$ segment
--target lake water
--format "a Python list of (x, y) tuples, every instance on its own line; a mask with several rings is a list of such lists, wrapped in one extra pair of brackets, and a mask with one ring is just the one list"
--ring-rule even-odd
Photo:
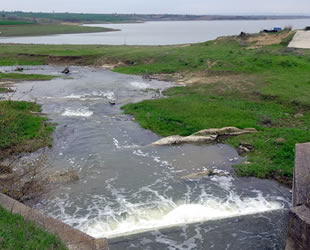
[(98, 33), (76, 34), (56, 35), (32, 37), (24, 37), (0, 38), (0, 43), (21, 43), (44, 44), (91, 44), (114, 45), (168, 45), (177, 44), (196, 43), (214, 39), (220, 36), (237, 35), (241, 32), (254, 33), (261, 31), (263, 29), (270, 29), (274, 27), (282, 27), (291, 26), (295, 29), (301, 29), (306, 26), (310, 26), (310, 19), (300, 19), (294, 20), (290, 19), (288, 20), (270, 20), (248, 21), (183, 21), (161, 22), (153, 22), (126, 24), (95, 24), (87, 26), (107, 27), (108, 28), (119, 29), (122, 31)]
[[(108, 237), (111, 243), (111, 249), (238, 249), (281, 249), (290, 200), (290, 191), (273, 181), (250, 178), (239, 178), (234, 176), (232, 166), (243, 161), (234, 148), (223, 144), (206, 145), (152, 146), (151, 143), (159, 139), (158, 136), (142, 128), (119, 108), (124, 104), (152, 98), (159, 95), (158, 89), (170, 87), (173, 83), (146, 80), (139, 76), (133, 76), (115, 73), (104, 69), (84, 67), (72, 67), (68, 78), (63, 78), (59, 72), (64, 68), (53, 66), (30, 66), (25, 68), (24, 73), (52, 74), (61, 77), (48, 81), (24, 82), (15, 85), (16, 92), (13, 98), (35, 101), (42, 104), (43, 112), (47, 113), (52, 122), (57, 122), (52, 149), (43, 150), (47, 157), (46, 168), (52, 172), (73, 169), (79, 173), (80, 180), (53, 187), (35, 207), (47, 214), (95, 237)], [(207, 169), (213, 169), (223, 172), (226, 176), (214, 176), (197, 179), (182, 178), (187, 175), (200, 172)], [(26, 162), (37, 157), (37, 152), (21, 159)], [(13, 72), (14, 67), (0, 67), (1, 71)], [(110, 100), (115, 100), (115, 105), (108, 104)], [(143, 236), (133, 236), (144, 231)], [(215, 221), (224, 217), (226, 221)]]

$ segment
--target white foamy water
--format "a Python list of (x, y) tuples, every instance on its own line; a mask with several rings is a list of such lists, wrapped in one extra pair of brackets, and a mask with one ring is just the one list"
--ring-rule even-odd
[(107, 99), (110, 100), (115, 100), (115, 93), (112, 91), (103, 91), (97, 90), (95, 91), (90, 92), (92, 93), (76, 94), (71, 94), (62, 98), (67, 99), (72, 99), (84, 101), (87, 100), (98, 100), (102, 99), (102, 97)]
[(152, 86), (143, 82), (139, 82), (135, 81), (134, 82), (130, 82), (130, 85), (138, 89), (146, 89), (151, 87)]
[(82, 97), (82, 95), (78, 95), (73, 94), (66, 96), (63, 98), (70, 99), (81, 99)]
[(75, 117), (89, 117), (93, 115), (93, 112), (88, 109), (89, 108), (84, 107), (82, 108), (75, 109), (67, 108), (66, 108), (64, 112), (63, 111), (62, 116)]
[(96, 219), (88, 224), (83, 226), (82, 230), (94, 237), (98, 238), (103, 237), (111, 238), (119, 236), (151, 230), (163, 228), (185, 224), (205, 221), (251, 214), (275, 210), (283, 208), (283, 206), (280, 202), (272, 201), (267, 201), (259, 192), (256, 198), (241, 198), (237, 195), (231, 192), (230, 196), (223, 200), (220, 200), (213, 197), (205, 200), (200, 203), (192, 204), (163, 204), (163, 206), (156, 209), (144, 209), (131, 207), (131, 213), (125, 217), (127, 218), (118, 219), (114, 217), (107, 221), (97, 220)]

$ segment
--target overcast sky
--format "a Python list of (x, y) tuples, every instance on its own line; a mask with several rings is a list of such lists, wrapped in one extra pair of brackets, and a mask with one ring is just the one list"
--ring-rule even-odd
[(0, 9), (10, 11), (19, 10), (23, 11), (62, 12), (104, 13), (160, 13), (193, 14), (232, 14), (236, 13), (247, 14), (274, 13), (280, 14), (283, 13), (297, 13), (310, 14), (310, 0), (0, 0)]

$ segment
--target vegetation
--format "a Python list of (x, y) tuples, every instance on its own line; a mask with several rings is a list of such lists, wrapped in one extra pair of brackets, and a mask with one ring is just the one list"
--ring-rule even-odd
[(0, 93), (4, 93), (15, 92), (10, 88), (4, 87), (0, 87)]
[(4, 20), (0, 20), (0, 25), (20, 25), (27, 24), (31, 24), (31, 22), (22, 21), (18, 21)]
[(54, 78), (55, 78), (55, 76), (49, 75), (35, 74), (31, 74), (13, 73), (0, 73), (0, 80), (35, 80), (50, 80)]
[(125, 112), (134, 115), (141, 126), (164, 136), (175, 134), (188, 135), (201, 129), (217, 127), (234, 126), (241, 128), (252, 127), (257, 129), (259, 133), (228, 138), (224, 141), (237, 147), (241, 143), (247, 143), (253, 145), (253, 150), (247, 154), (248, 159), (246, 164), (235, 166), (238, 174), (245, 176), (255, 176), (263, 178), (275, 178), (286, 183), (291, 181), (292, 174), (295, 143), (302, 143), (310, 140), (310, 50), (287, 49), (287, 45), (295, 33), (287, 30), (276, 34), (264, 34), (248, 35), (244, 37), (228, 37), (193, 45), (167, 46), (126, 46), (54, 45), (50, 46), (38, 45), (0, 45), (0, 65), (56, 63), (63, 62), (82, 65), (100, 65), (107, 64), (116, 65), (115, 72), (146, 75), (158, 74), (169, 79), (195, 83), (182, 87), (172, 88), (164, 92), (168, 98), (145, 101), (135, 104), (129, 104), (124, 107)]
[(29, 36), (38, 36), (58, 34), (86, 33), (101, 32), (112, 31), (112, 29), (103, 28), (99, 27), (91, 27), (76, 25), (54, 24), (28, 24), (22, 23), (24, 24), (19, 24), (11, 25), (13, 24), (4, 25), (0, 25), (0, 36), (4, 37)]
[(24, 220), (21, 216), (10, 213), (4, 209), (0, 205), (0, 249), (5, 249), (9, 250), (22, 249), (66, 249), (66, 248), (60, 240), (54, 236), (42, 230), (36, 226), (34, 224)]
[(0, 101), (0, 135), (1, 133), (0, 142), (0, 160), (2, 160), (9, 155), (16, 154), (23, 152), (32, 152), (42, 147), (51, 145), (52, 140), (51, 138), (51, 134), (54, 128), (51, 124), (47, 123), (47, 118), (39, 116), (33, 112), (40, 112), (40, 105), (34, 103), (21, 101)]

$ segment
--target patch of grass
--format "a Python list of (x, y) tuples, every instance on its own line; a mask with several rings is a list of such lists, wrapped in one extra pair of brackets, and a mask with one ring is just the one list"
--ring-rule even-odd
[(14, 250), (17, 249), (63, 249), (63, 250), (67, 249), (61, 241), (57, 237), (50, 234), (39, 228), (32, 223), (24, 220), (24, 218), (18, 215), (12, 214), (10, 213), (0, 206), (0, 249)]
[[(258, 133), (226, 138), (225, 142), (233, 145), (237, 148), (240, 143), (250, 144), (254, 147), (254, 151), (248, 154), (248, 164), (244, 164), (235, 166), (238, 174), (244, 176), (255, 176), (261, 178), (274, 178), (284, 182), (289, 183), (292, 177), (294, 157), (294, 148), (296, 143), (302, 143), (310, 140), (309, 118), (310, 110), (304, 111), (307, 116), (302, 117), (303, 121), (293, 117), (300, 108), (292, 103), (281, 102), (271, 99), (265, 99), (262, 97), (258, 97), (253, 93), (249, 95), (236, 92), (219, 92), (217, 88), (221, 83), (211, 85), (199, 84), (188, 86), (171, 88), (165, 92), (168, 98), (153, 100), (148, 100), (138, 103), (123, 106), (125, 113), (134, 115), (138, 123), (143, 127), (163, 136), (175, 135), (176, 134), (186, 136), (203, 129), (210, 128), (218, 128), (230, 126), (234, 126), (240, 128), (246, 128), (253, 127), (257, 129)], [(277, 142), (277, 138), (283, 138), (284, 142)], [(267, 120), (267, 125), (263, 122)]]
[(47, 122), (47, 118), (39, 116), (31, 112), (40, 112), (41, 110), (40, 105), (34, 103), (21, 101), (0, 101), (0, 135), (1, 133), (0, 142), (0, 160), (3, 159), (9, 155), (16, 154), (23, 152), (32, 152), (44, 146), (50, 146), (52, 142), (51, 134), (55, 128), (51, 124)]
[(64, 34), (83, 33), (104, 32), (108, 31), (112, 31), (112, 29), (103, 28), (99, 27), (91, 27), (76, 25), (53, 24), (27, 24), (24, 23), (20, 24), (11, 25), (13, 24), (4, 25), (0, 25), (0, 36), (3, 37), (29, 36), (40, 36), (58, 34)]
[(0, 20), (0, 25), (22, 25), (33, 24), (33, 23), (25, 21), (21, 21), (7, 20)]
[(0, 73), (0, 79), (11, 80), (34, 80), (32, 81), (39, 80), (50, 80), (55, 78), (55, 76), (49, 75), (35, 74), (31, 74), (13, 73)]
[(5, 93), (14, 92), (14, 90), (10, 89), (12, 88), (0, 87), (0, 93)]

